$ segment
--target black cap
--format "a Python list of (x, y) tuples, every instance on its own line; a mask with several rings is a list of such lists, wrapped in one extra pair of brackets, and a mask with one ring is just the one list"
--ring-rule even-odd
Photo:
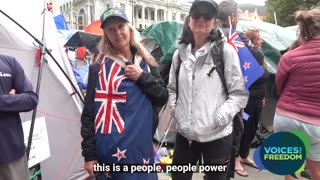
[(101, 26), (99, 27), (103, 28), (106, 23), (106, 21), (112, 17), (117, 17), (121, 18), (127, 22), (129, 22), (129, 21), (124, 11), (123, 10), (123, 9), (116, 7), (111, 7), (107, 9), (101, 14), (100, 18), (101, 24)]
[(214, 16), (216, 16), (218, 12), (218, 5), (215, 1), (211, 0), (195, 0), (192, 4), (191, 8), (190, 9), (190, 14), (194, 7), (195, 7), (201, 3), (206, 3), (212, 6), (213, 9), (212, 9), (214, 13)]

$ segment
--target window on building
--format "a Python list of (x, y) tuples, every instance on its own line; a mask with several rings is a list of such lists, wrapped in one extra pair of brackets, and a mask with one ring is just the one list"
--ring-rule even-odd
[(176, 20), (176, 13), (172, 13), (172, 20)]
[(181, 14), (180, 16), (180, 20), (183, 21), (185, 20), (186, 16), (186, 14)]
[(155, 19), (155, 10), (153, 9), (151, 9), (150, 14), (150, 18), (153, 22)]
[(164, 10), (161, 9), (157, 11), (157, 20), (159, 21), (163, 21), (164, 19)]
[(145, 19), (148, 20), (148, 8), (145, 8), (144, 11)]
[(69, 3), (67, 3), (67, 9), (69, 9)]
[(138, 19), (141, 19), (142, 17), (142, 9), (141, 8), (137, 8), (137, 11), (136, 11), (138, 14)]
[(107, 4), (107, 8), (111, 7), (109, 6), (111, 5)]
[(61, 5), (60, 8), (60, 12), (63, 12), (63, 9)]
[(120, 7), (120, 8), (124, 10), (125, 12), (125, 4), (122, 4), (121, 2)]
[(86, 22), (85, 17), (85, 13), (84, 9), (82, 9), (79, 11), (78, 18), (78, 29), (80, 30), (84, 30), (85, 24), (85, 20)]
[(94, 9), (92, 5), (90, 5), (90, 12), (91, 18), (91, 22), (94, 22), (95, 20), (94, 13)]
[(142, 27), (142, 24), (139, 24), (139, 28), (141, 31)]

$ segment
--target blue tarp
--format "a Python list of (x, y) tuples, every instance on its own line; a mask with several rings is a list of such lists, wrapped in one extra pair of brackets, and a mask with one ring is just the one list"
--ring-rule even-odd
[(76, 66), (74, 61), (70, 61), (72, 68), (76, 78), (76, 80), (78, 84), (81, 88), (82, 89), (86, 89), (87, 87), (87, 79), (89, 66), (87, 65), (80, 66)]
[(60, 15), (55, 16), (54, 19), (56, 26), (58, 30), (69, 30), (69, 27), (67, 25), (63, 14), (58, 14)]

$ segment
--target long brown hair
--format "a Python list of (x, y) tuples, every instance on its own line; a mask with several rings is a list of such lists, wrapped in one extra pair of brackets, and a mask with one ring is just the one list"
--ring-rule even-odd
[(248, 37), (249, 38), (252, 43), (254, 39), (258, 38), (258, 36), (260, 33), (261, 32), (257, 29), (250, 29), (245, 32), (246, 37)]
[[(137, 54), (142, 57), (146, 61), (148, 65), (154, 66), (158, 66), (158, 64), (154, 59), (152, 56), (144, 47), (135, 37), (135, 32), (133, 26), (132, 26), (128, 23), (125, 24), (129, 27), (130, 33), (130, 46), (131, 46), (137, 50)], [(105, 55), (110, 56), (112, 56), (118, 58), (123, 59), (123, 56), (120, 54), (113, 48), (111, 43), (109, 39), (108, 38), (107, 34), (103, 31), (104, 32), (103, 36), (100, 41), (99, 44), (100, 53), (98, 55), (97, 59), (99, 63), (101, 63)]]
[(318, 7), (317, 7), (310, 10), (300, 10), (295, 12), (295, 20), (296, 20), (299, 27), (299, 34), (298, 39), (300, 44), (301, 43), (306, 42), (320, 35), (320, 8)]

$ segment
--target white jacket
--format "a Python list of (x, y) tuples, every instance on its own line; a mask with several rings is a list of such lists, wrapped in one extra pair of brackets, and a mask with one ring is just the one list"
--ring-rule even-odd
[[(203, 52), (196, 59), (191, 53), (191, 45), (186, 45), (182, 44), (176, 51), (173, 56), (169, 79), (168, 89), (169, 93), (169, 99), (173, 117), (176, 119), (178, 132), (190, 141), (193, 140), (200, 142), (209, 142), (226, 136), (232, 133), (232, 120), (236, 113), (247, 105), (248, 95), (245, 89), (243, 76), (241, 71), (239, 59), (236, 51), (228, 43), (224, 43), (223, 54), (225, 78), (229, 93), (228, 98), (220, 78), (216, 70), (209, 77), (207, 74), (213, 66), (213, 62), (210, 48), (216, 43), (214, 41), (211, 45), (209, 42), (201, 48)], [(176, 103), (176, 76), (175, 74), (178, 62), (178, 52), (182, 61), (180, 66), (178, 86), (178, 99)], [(198, 49), (196, 56), (199, 54)]]

